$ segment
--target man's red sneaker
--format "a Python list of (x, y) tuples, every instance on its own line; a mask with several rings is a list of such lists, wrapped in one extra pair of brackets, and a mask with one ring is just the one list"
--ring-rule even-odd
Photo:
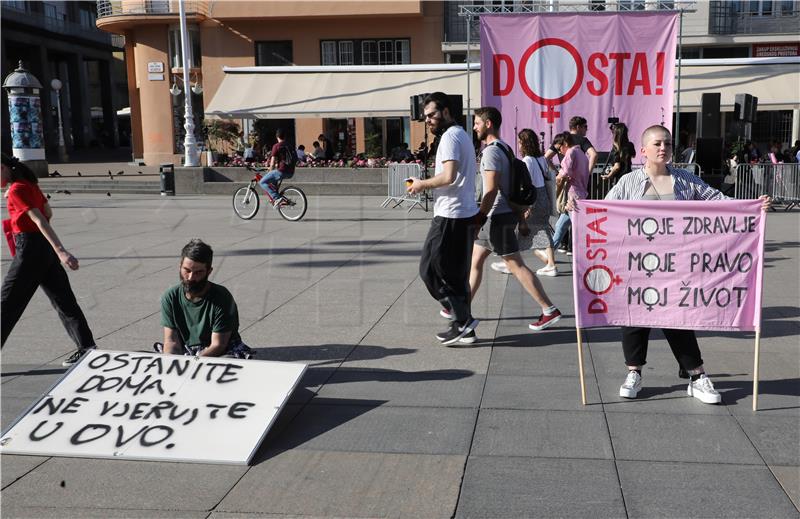
[(538, 331), (542, 330), (554, 324), (560, 320), (562, 315), (560, 311), (557, 308), (552, 314), (548, 315), (542, 314), (536, 322), (528, 325), (531, 330)]

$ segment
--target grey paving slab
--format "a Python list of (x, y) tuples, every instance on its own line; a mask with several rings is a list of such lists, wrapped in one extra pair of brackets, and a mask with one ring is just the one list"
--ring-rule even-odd
[[(783, 378), (777, 379), (761, 378), (759, 382), (758, 415), (771, 415), (800, 417), (800, 378)], [(722, 394), (729, 412), (735, 415), (749, 416), (753, 414), (753, 385), (752, 376), (734, 377), (715, 380), (715, 385)]]
[(0, 474), (2, 477), (2, 487), (3, 489), (43, 463), (48, 459), (47, 457), (8, 455), (0, 455)]
[(1, 405), (0, 406), (0, 427), (3, 431), (7, 428), (20, 416), (27, 410), (27, 408), (37, 401), (38, 396), (17, 397), (11, 396), (3, 396)]
[(391, 406), (460, 407), (474, 408), (479, 405), (485, 377), (466, 370), (435, 369), (422, 371), (404, 371), (385, 369), (366, 370), (342, 367), (331, 377), (319, 391), (319, 396), (326, 398), (378, 399)]
[[(563, 341), (569, 341), (568, 336), (574, 336), (574, 331), (559, 331), (549, 329), (541, 333), (547, 334), (553, 339), (548, 345), (535, 347), (522, 345), (505, 346), (506, 341), (514, 341), (514, 337), (504, 337), (499, 341), (502, 345), (497, 345), (493, 348), (489, 370), (490, 375), (534, 376), (543, 375), (550, 376), (556, 373), (561, 373), (578, 381), (579, 368), (577, 344)], [(586, 375), (594, 374), (594, 369), (590, 360), (584, 355), (584, 371)]]
[(565, 411), (509, 410), (482, 409), (478, 417), (478, 422), (471, 454), (481, 456), (523, 456), (547, 458), (613, 459), (613, 454), (604, 415), (597, 413)]
[(562, 374), (557, 376), (520, 376), (494, 375), (488, 377), (481, 404), (481, 408), (516, 409), (523, 409), (578, 410), (592, 412), (602, 412), (597, 385), (593, 377), (586, 377), (585, 382), (587, 397), (587, 406), (583, 405), (581, 399), (579, 375), (575, 374)]
[(466, 454), (469, 448), (476, 413), (476, 409), (403, 407), (383, 407), (383, 402), (376, 400), (339, 400), (324, 398), (314, 398), (299, 414), (277, 439), (276, 447), (321, 450), (431, 454)]
[(732, 416), (655, 414), (647, 413), (607, 413), (607, 418), (616, 458), (622, 460), (681, 461), (689, 462), (755, 464), (763, 466), (763, 461)]
[(800, 513), (800, 466), (771, 466), (770, 469), (787, 495), (792, 501)]
[(217, 512), (240, 512), (329, 517), (388, 517), (447, 518), (452, 517), (456, 504), (466, 456), (455, 456), (289, 450), (277, 453), (267, 460), (253, 467), (216, 508)]
[(752, 416), (735, 416), (736, 419), (761, 456), (768, 465), (783, 465), (800, 466), (800, 417), (763, 415), (759, 412)]
[(516, 519), (526, 517), (569, 517), (626, 518), (626, 514), (613, 461), (607, 460), (585, 460), (471, 456), (468, 461), (456, 516), (458, 518)]
[(146, 509), (194, 511), (210, 510), (226, 495), (246, 471), (246, 467), (234, 466), (168, 463), (62, 458), (52, 458), (2, 491), (4, 504), (31, 507), (51, 507), (54, 502), (65, 508), (81, 508), (90, 503), (92, 508), (124, 509), (141, 510), (146, 502)]
[(616, 462), (629, 517), (654, 518), (696, 517), (723, 518), (798, 518), (798, 512), (767, 467), (729, 464), (620, 461)]
[(115, 519), (151, 519), (205, 519), (209, 514), (205, 511), (197, 512), (168, 510), (136, 509), (138, 510), (128, 509), (91, 508), (68, 508), (59, 506), (49, 507), (32, 507), (8, 505), (4, 503), (3, 510), (3, 517), (10, 519), (14, 518), (25, 519), (43, 519), (47, 518), (62, 519), (102, 518)]

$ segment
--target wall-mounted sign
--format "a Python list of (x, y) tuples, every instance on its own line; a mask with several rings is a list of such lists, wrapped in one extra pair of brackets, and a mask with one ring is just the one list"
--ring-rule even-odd
[(162, 62), (148, 62), (148, 72), (151, 73), (163, 73), (164, 71), (164, 63)]
[(752, 56), (755, 57), (793, 57), (800, 56), (800, 44), (796, 43), (770, 43), (766, 44), (754, 44)]
[(151, 81), (163, 81), (164, 79), (164, 74), (160, 73), (149, 73), (147, 78)]

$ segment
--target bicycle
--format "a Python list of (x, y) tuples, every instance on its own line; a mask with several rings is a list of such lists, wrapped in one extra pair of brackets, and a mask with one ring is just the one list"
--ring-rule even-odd
[[(260, 198), (256, 186), (263, 176), (262, 173), (268, 169), (248, 166), (247, 169), (256, 173), (248, 185), (239, 189), (233, 194), (233, 209), (237, 216), (246, 220), (252, 219), (258, 212), (260, 205)], [(305, 194), (300, 188), (291, 186), (281, 189), (282, 178), (272, 186), (280, 194), (279, 204), (276, 208), (279, 214), (288, 221), (298, 221), (305, 215), (307, 208), (307, 198)], [(272, 206), (274, 201), (269, 194), (265, 193)]]

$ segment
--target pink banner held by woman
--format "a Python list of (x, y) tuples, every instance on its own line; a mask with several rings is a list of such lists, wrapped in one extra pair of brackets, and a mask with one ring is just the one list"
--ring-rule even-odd
[(656, 123), (671, 128), (674, 89), (677, 12), (544, 13), (531, 15), (481, 15), (481, 104), (498, 108), (502, 115), (501, 138), (507, 142), (515, 142), (514, 130), (528, 127), (540, 131), (552, 128), (554, 134), (567, 130), (570, 117), (581, 116), (588, 120), (588, 137), (599, 151), (610, 149), (612, 136), (608, 130), (608, 118), (615, 117), (627, 124), (631, 135), (639, 135), (648, 127)]
[(690, 201), (597, 201), (581, 200), (577, 211), (573, 212), (574, 288), (576, 324), (578, 328), (609, 326), (637, 326), (699, 330), (752, 331), (760, 327), (765, 219), (760, 200)]

